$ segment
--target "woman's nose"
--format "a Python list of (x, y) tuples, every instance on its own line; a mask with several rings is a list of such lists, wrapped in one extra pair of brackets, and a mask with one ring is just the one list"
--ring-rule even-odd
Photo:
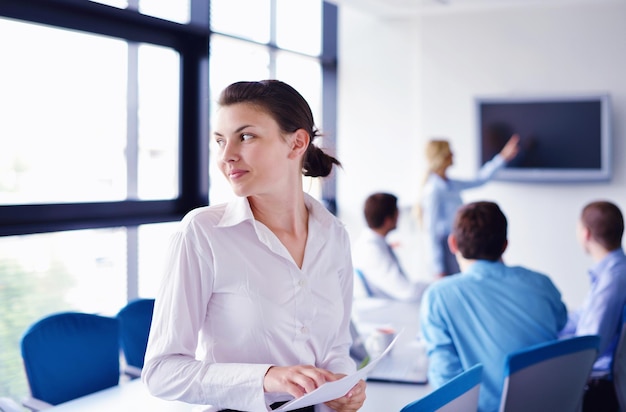
[(221, 161), (226, 162), (231, 162), (239, 159), (239, 157), (237, 145), (233, 142), (225, 142), (221, 149)]

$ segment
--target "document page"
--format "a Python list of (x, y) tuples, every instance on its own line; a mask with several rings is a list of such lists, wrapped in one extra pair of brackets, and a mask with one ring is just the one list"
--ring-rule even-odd
[(308, 406), (320, 404), (343, 396), (355, 385), (362, 379), (365, 380), (366, 376), (372, 371), (380, 360), (387, 355), (398, 339), (401, 333), (399, 333), (386, 348), (381, 355), (371, 361), (366, 365), (352, 374), (346, 376), (336, 381), (326, 383), (311, 392), (306, 394), (299, 398), (294, 399), (274, 410), (277, 411), (290, 411)]

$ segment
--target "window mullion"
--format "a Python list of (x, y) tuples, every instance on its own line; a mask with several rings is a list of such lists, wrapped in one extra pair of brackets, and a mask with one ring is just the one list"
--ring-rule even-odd
[(138, 89), (138, 51), (139, 45), (134, 42), (128, 42), (127, 92), (127, 131), (126, 148), (125, 152), (127, 165), (127, 199), (138, 199), (138, 165), (139, 147), (138, 140), (139, 138), (138, 127), (139, 94)]

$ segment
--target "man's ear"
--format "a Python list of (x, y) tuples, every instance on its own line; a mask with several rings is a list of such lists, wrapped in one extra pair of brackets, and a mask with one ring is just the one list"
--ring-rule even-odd
[(309, 146), (310, 138), (309, 134), (303, 129), (298, 129), (292, 134), (291, 143), (291, 151), (289, 157), (291, 158), (295, 158), (303, 156)]
[(456, 236), (455, 238), (454, 234), (450, 234), (447, 239), (448, 246), (452, 254), (455, 255), (458, 251), (458, 246)]
[(502, 253), (500, 254), (504, 254), (504, 253), (506, 250), (508, 246), (508, 239), (506, 240), (505, 241), (502, 248)]

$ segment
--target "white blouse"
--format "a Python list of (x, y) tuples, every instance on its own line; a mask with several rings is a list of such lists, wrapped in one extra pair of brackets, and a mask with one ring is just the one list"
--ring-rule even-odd
[(352, 373), (356, 363), (348, 356), (351, 340), (349, 329), (353, 289), (352, 266), (349, 239), (344, 226), (317, 201), (305, 194), (305, 202), (309, 212), (308, 235), (302, 269), (298, 267), (285, 247), (266, 226), (254, 219), (247, 198), (239, 198), (227, 204), (199, 208), (187, 214), (172, 239), (166, 270), (155, 304), (154, 313), (142, 377), (153, 395), (167, 399), (212, 406), (202, 410), (234, 409), (244, 411), (265, 411), (271, 403), (292, 398), (287, 394), (265, 394), (263, 388), (264, 375), (271, 365), (283, 366), (309, 364), (338, 373)]

